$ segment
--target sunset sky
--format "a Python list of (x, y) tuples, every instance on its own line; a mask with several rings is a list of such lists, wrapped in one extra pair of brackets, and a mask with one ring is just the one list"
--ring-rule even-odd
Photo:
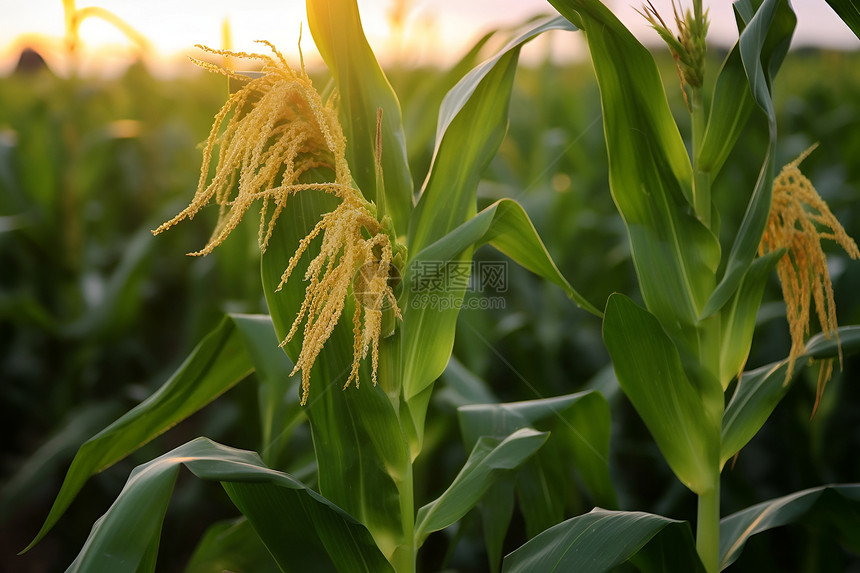
[[(76, 7), (98, 6), (109, 10), (133, 27), (153, 45), (155, 53), (151, 63), (163, 73), (181, 71), (187, 64), (184, 57), (195, 54), (194, 43), (222, 46), (222, 24), (226, 19), (230, 24), (233, 48), (253, 51), (255, 39), (270, 39), (286, 53), (295, 56), (301, 23), (305, 31), (302, 46), (306, 56), (312, 59), (314, 50), (307, 27), (303, 0), (147, 0), (79, 0)], [(391, 36), (388, 15), (395, 0), (358, 0), (363, 22), (370, 42), (383, 61), (396, 57), (412, 63), (448, 63), (460, 54), (485, 31), (493, 27), (512, 26), (535, 14), (551, 13), (552, 8), (543, 0), (408, 0), (409, 9), (401, 38)], [(63, 67), (62, 42), (64, 34), (63, 0), (34, 0), (13, 3), (9, 0), (0, 23), (0, 74), (11, 69), (21, 45), (38, 43), (53, 65)], [(860, 42), (832, 11), (824, 0), (792, 0), (799, 22), (793, 45), (818, 45), (848, 49), (860, 49)], [(113, 26), (95, 18), (84, 21), (80, 31), (83, 47), (82, 65), (86, 71), (110, 71), (125, 66), (136, 53), (133, 43)], [(711, 40), (729, 45), (736, 36), (731, 4), (728, 0), (705, 0), (711, 19)], [(541, 57), (549, 49), (560, 58), (582, 55), (582, 42), (575, 34), (558, 34), (529, 48), (524, 57)], [(641, 40), (657, 38), (633, 8), (640, 5), (640, 0), (609, 0), (609, 4)], [(666, 16), (671, 16), (671, 0), (653, 0), (653, 4)]]

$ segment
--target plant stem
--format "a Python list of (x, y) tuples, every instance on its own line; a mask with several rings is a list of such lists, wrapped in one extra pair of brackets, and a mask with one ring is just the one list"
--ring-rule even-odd
[(718, 473), (713, 489), (699, 496), (698, 501), (698, 508), (696, 538), (697, 551), (707, 573), (717, 573), (719, 569), (719, 533), (720, 511), (720, 486)]
[(401, 518), (403, 541), (396, 547), (391, 559), (391, 563), (397, 573), (414, 573), (416, 569), (417, 548), (415, 547), (414, 532), (415, 515), (414, 510), (414, 497), (412, 465), (410, 461), (406, 475), (396, 482), (400, 499)]
[(711, 224), (711, 196), (710, 189), (711, 185), (709, 173), (701, 170), (699, 158), (706, 128), (705, 113), (701, 95), (701, 89), (695, 87), (692, 91), (691, 115), (693, 144), (693, 164), (694, 174), (693, 185), (694, 207), (697, 215), (702, 222), (710, 228)]

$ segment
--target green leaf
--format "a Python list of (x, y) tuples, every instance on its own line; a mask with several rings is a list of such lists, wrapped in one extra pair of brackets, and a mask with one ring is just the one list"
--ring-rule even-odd
[[(610, 165), (609, 182), (613, 198), (625, 222), (642, 295), (649, 311), (655, 315), (679, 347), (696, 344), (697, 338), (695, 330), (700, 312), (713, 288), (720, 255), (719, 243), (716, 237), (697, 217), (692, 208), (692, 170), (689, 157), (669, 107), (658, 70), (651, 54), (606, 7), (599, 3), (582, 0), (550, 0), (562, 14), (581, 21), (588, 43), (600, 90), (605, 135)], [(696, 356), (694, 345), (689, 353)]]
[(816, 334), (808, 340), (805, 350), (805, 354), (815, 359), (832, 358), (839, 356), (841, 347), (841, 355), (846, 356), (860, 352), (860, 325), (841, 326), (837, 330), (837, 336), (827, 336), (823, 333)]
[[(779, 361), (743, 374), (724, 414), (722, 422), (720, 464), (720, 468), (754, 437), (788, 390), (786, 379), (787, 361)], [(806, 364), (807, 358), (802, 358), (795, 363), (798, 368)]]
[(715, 179), (721, 168), (728, 157), (741, 133), (744, 129), (755, 106), (755, 101), (747, 88), (748, 84), (740, 53), (739, 43), (735, 45), (723, 63), (716, 80), (708, 121), (698, 160), (700, 169), (710, 174), (711, 180)]
[(511, 89), (519, 53), (523, 44), (546, 31), (558, 29), (569, 30), (576, 29), (560, 18), (550, 18), (534, 23), (508, 43), (495, 55), (472, 70), (449, 91), (442, 103), (437, 124), (435, 145), (432, 163), (410, 223), (408, 247), (412, 253), (418, 252), (447, 234), (475, 214), (475, 197), (478, 181), (503, 140), (506, 130)]
[[(553, 450), (557, 464), (558, 458), (570, 460), (598, 505), (612, 506), (617, 503), (610, 479), (608, 457), (610, 438), (610, 415), (607, 402), (597, 391), (587, 391), (559, 397), (501, 404), (480, 404), (463, 406), (457, 410), (463, 440), (467, 448), (472, 447), (481, 436), (503, 437), (518, 429), (531, 427), (550, 432), (550, 438), (547, 447), (556, 446)], [(538, 456), (543, 458), (543, 450)]]
[(766, 530), (793, 523), (805, 524), (816, 514), (823, 516), (826, 521), (836, 527), (839, 534), (856, 551), (860, 551), (857, 541), (860, 536), (860, 484), (823, 486), (798, 492), (793, 494), (758, 504), (721, 519), (720, 528), (720, 571), (733, 563), (738, 557), (749, 537)]
[(727, 388), (730, 382), (741, 374), (748, 357), (755, 328), (756, 319), (766, 285), (772, 271), (785, 252), (775, 251), (755, 260), (746, 273), (729, 303), (723, 310), (721, 318), (720, 379), (723, 390)]
[(480, 217), (493, 217), (484, 235), (476, 244), (476, 247), (486, 243), (490, 244), (525, 268), (561, 287), (570, 298), (579, 306), (597, 316), (602, 318), (602, 313), (590, 303), (570, 285), (560, 272), (551, 258), (527, 214), (519, 203), (506, 199), (498, 201), (485, 209), (481, 213), (466, 224), (471, 223)]
[(438, 111), (442, 101), (449, 90), (482, 60), (481, 53), (491, 38), (498, 32), (490, 31), (478, 40), (460, 60), (446, 70), (441, 70), (439, 75), (422, 76), (422, 81), (413, 83), (410, 87), (415, 90), (409, 97), (404, 99), (404, 129), (408, 143), (407, 152), (415, 183), (419, 185), (423, 182), (416, 179), (415, 175), (428, 173), (432, 156)]
[(465, 283), (454, 288), (444, 280), (428, 280), (434, 274), (442, 273), (447, 265), (458, 268), (462, 265), (469, 266), (461, 258), (474, 247), (489, 243), (525, 268), (561, 287), (569, 297), (581, 307), (599, 316), (601, 313), (570, 285), (555, 265), (523, 208), (513, 200), (503, 199), (492, 204), (473, 217), (413, 256), (404, 272), (404, 283), (408, 288), (403, 309), (404, 338), (403, 355), (405, 394), (408, 399), (427, 388), (443, 371), (450, 357), (459, 305), (465, 292)]
[(697, 556), (689, 524), (660, 516), (638, 512), (618, 512), (596, 508), (587, 514), (572, 518), (541, 533), (507, 556), (504, 561), (503, 573), (515, 573), (583, 571), (601, 573), (623, 564), (639, 553), (645, 551), (637, 564), (641, 570), (648, 572), (684, 571), (691, 573), (705, 572)]
[[(589, 391), (553, 398), (502, 404), (479, 404), (463, 406), (457, 410), (465, 446), (471, 449), (482, 435), (502, 438), (521, 428), (534, 428), (551, 433), (549, 439), (539, 452), (524, 464), (516, 479), (516, 491), (526, 523), (527, 535), (532, 536), (558, 523), (577, 508), (568, 507), (566, 494), (575, 475), (579, 476), (596, 504), (614, 507), (617, 503), (609, 471), (610, 415), (608, 405), (600, 393)], [(514, 484), (498, 484), (480, 506), (491, 567), (497, 571), (503, 542), (510, 522), (514, 493)]]
[(247, 348), (247, 341), (253, 341), (261, 355), (267, 355), (267, 361), (273, 364), (286, 359), (277, 348), (270, 323), (251, 317), (236, 315), (225, 318), (218, 327), (201, 341), (182, 365), (158, 391), (82, 445), (71, 464), (59, 493), (40, 531), (24, 551), (34, 546), (56, 523), (90, 476), (105, 469), (199, 410), (253, 372), (254, 362)]
[[(724, 106), (742, 108), (748, 105), (745, 101), (734, 101), (739, 97), (751, 97), (764, 113), (768, 123), (769, 143), (761, 169), (736, 238), (729, 254), (724, 275), (708, 300), (701, 313), (702, 318), (708, 317), (726, 304), (736, 290), (754, 259), (769, 215), (771, 201), (777, 128), (772, 96), (772, 82), (787, 52), (797, 19), (786, 0), (765, 0), (757, 10), (752, 5), (750, 0), (740, 0), (733, 5), (739, 22), (746, 24), (741, 33), (738, 44), (740, 61), (730, 59), (727, 63), (733, 69), (722, 72), (728, 75), (727, 81), (735, 82), (740, 76), (739, 65), (742, 64), (750, 90), (727, 87), (727, 91), (736, 90)], [(712, 137), (729, 137), (718, 133)], [(721, 117), (715, 117), (713, 121), (719, 121)]]
[[(720, 465), (721, 467), (753, 438), (759, 431), (788, 390), (790, 379), (786, 379), (787, 359), (769, 364), (752, 371), (744, 373), (725, 411), (722, 421)], [(827, 338), (821, 333), (810, 338), (804, 352), (795, 363), (794, 376), (807, 364), (810, 358), (817, 359), (837, 358), (840, 352), (840, 344), (835, 337)], [(860, 326), (846, 326), (838, 329), (838, 339), (841, 343), (841, 351), (844, 356), (860, 352)]]
[(860, 39), (860, 5), (854, 0), (826, 0), (829, 5), (855, 34)]
[(718, 477), (715, 473), (719, 444), (719, 420), (713, 420), (704, 406), (698, 391), (689, 380), (682, 367), (678, 351), (653, 315), (635, 304), (626, 296), (616, 293), (608, 298), (603, 327), (603, 336), (621, 386), (646, 425), (669, 465), (685, 486), (700, 495), (709, 491)]
[[(574, 29), (560, 17), (532, 24), (493, 56), (471, 71), (449, 91), (442, 103), (437, 124), (435, 147), (430, 170), (410, 222), (407, 246), (412, 256), (411, 269), (418, 268), (414, 263), (415, 256), (470, 220), (476, 214), (476, 192), (481, 176), (503, 140), (506, 131), (510, 98), (519, 52), (523, 44), (539, 34), (552, 29)], [(405, 284), (407, 288), (402, 307), (401, 377), (406, 398), (410, 402), (432, 384), (444, 369), (452, 350), (459, 304), (465, 293), (466, 284), (448, 284), (434, 292), (410, 292), (414, 276), (407, 273)], [(446, 264), (457, 269), (468, 267), (472, 256), (472, 240), (455, 240), (454, 250), (443, 257), (425, 252), (425, 261), (444, 270)]]
[(244, 517), (219, 522), (209, 527), (201, 539), (185, 569), (185, 573), (222, 573), (226, 571), (247, 571), (257, 573), (279, 573), (280, 569), (277, 565), (248, 520)]
[(184, 466), (200, 479), (221, 482), (231, 499), (246, 516), (283, 571), (359, 571), (373, 572), (392, 571), (365, 528), (342, 510), (289, 475), (266, 468), (256, 453), (226, 447), (204, 438), (198, 438), (152, 461), (135, 468), (124, 488), (108, 511), (95, 524), (86, 543), (69, 571), (110, 571), (114, 573), (154, 571), (154, 555), (164, 516), (180, 466)]
[(513, 514), (515, 502), (515, 485), (522, 474), (522, 470), (516, 474), (505, 475), (500, 477), (487, 491), (478, 505), (480, 513), (485, 546), (491, 571), (499, 571), (501, 567), (504, 545)]
[(517, 469), (544, 444), (549, 434), (525, 428), (516, 431), (501, 441), (491, 437), (483, 437), (479, 438), (464, 466), (452, 483), (439, 497), (418, 510), (415, 523), (415, 534), (416, 546), (420, 546), (429, 534), (447, 527), (460, 519), (481, 500), (483, 496), (500, 475)]
[[(409, 170), (399, 102), (365, 38), (357, 5), (354, 0), (307, 0), (308, 23), (316, 45), (335, 80), (340, 101), (340, 117), (347, 143), (347, 159), (354, 178), (363, 195), (390, 214), (399, 233), (404, 235), (413, 203), (412, 177)], [(382, 171), (384, 179), (384, 199), (378, 196), (375, 167), (375, 159), (378, 109), (382, 109)]]

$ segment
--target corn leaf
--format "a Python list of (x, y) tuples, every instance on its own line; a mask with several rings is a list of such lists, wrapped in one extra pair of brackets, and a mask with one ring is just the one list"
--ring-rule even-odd
[(225, 571), (252, 571), (256, 573), (279, 573), (280, 569), (247, 519), (243, 517), (215, 523), (207, 529), (194, 551), (190, 560), (184, 569), (185, 573), (221, 573)]
[(413, 252), (418, 252), (442, 237), (474, 215), (477, 185), (483, 172), (495, 154), (506, 132), (511, 88), (520, 49), (523, 44), (544, 32), (557, 29), (570, 30), (576, 29), (560, 18), (549, 18), (532, 24), (493, 56), (468, 73), (446, 95), (441, 106), (437, 123), (435, 144), (432, 162), (410, 223), (408, 247)]
[[(720, 463), (721, 467), (752, 439), (763, 425), (788, 390), (786, 379), (787, 360), (760, 367), (743, 374), (723, 416)], [(808, 359), (804, 357), (797, 360), (796, 367), (800, 368), (806, 364)]]
[(637, 565), (642, 572), (684, 571), (691, 573), (702, 573), (704, 569), (697, 556), (689, 524), (656, 515), (637, 512), (608, 511), (597, 507), (592, 512), (565, 521), (541, 533), (507, 556), (504, 561), (503, 573), (514, 573), (584, 571), (591, 573), (601, 573), (623, 564), (641, 552)]
[(748, 88), (747, 78), (741, 58), (739, 44), (735, 44), (723, 63), (716, 80), (708, 121), (698, 159), (698, 165), (701, 170), (710, 174), (711, 180), (715, 179), (738, 139), (755, 107), (755, 102)]
[(276, 348), (271, 323), (253, 317), (235, 315), (226, 317), (217, 328), (203, 339), (179, 368), (158, 391), (83, 444), (74, 458), (55, 501), (40, 531), (25, 551), (37, 543), (56, 523), (90, 476), (107, 468), (200, 409), (253, 372), (255, 363), (248, 349), (248, 343), (256, 348), (255, 357), (269, 371), (289, 371), (286, 357)]
[(784, 253), (780, 251), (776, 251), (755, 260), (743, 278), (732, 298), (723, 310), (721, 328), (722, 332), (720, 348), (720, 379), (724, 391), (730, 382), (741, 374), (748, 357), (755, 328), (756, 319), (766, 285), (772, 271)]
[[(360, 372), (360, 388), (343, 389), (350, 372), (353, 355), (353, 302), (349, 298), (340, 320), (318, 356), (311, 373), (310, 392), (305, 410), (310, 422), (318, 467), (319, 487), (322, 494), (366, 525), (377, 540), (386, 557), (390, 557), (401, 543), (410, 543), (403, 529), (398, 484), (410, 465), (409, 442), (402, 429), (397, 406), (393, 405), (386, 391), (397, 397), (399, 386), (390, 364), (400, 337), (398, 333), (381, 341), (379, 385), (372, 385), (370, 371), (365, 359)], [(262, 257), (262, 283), (278, 339), (285, 338), (304, 300), (306, 283), (301, 280), (311, 259), (319, 250), (319, 239), (315, 240), (304, 254), (289, 281), (276, 293), (281, 277), (299, 243), (313, 228), (322, 214), (334, 209), (339, 200), (322, 192), (306, 191), (290, 198), (273, 233), (268, 247)], [(301, 349), (303, 328), (299, 328), (294, 338), (283, 347), (295, 361)], [(403, 425), (411, 423), (404, 417)]]
[[(761, 169), (736, 238), (729, 254), (724, 274), (702, 310), (701, 318), (709, 316), (724, 306), (738, 287), (755, 256), (769, 214), (771, 201), (777, 128), (772, 96), (772, 82), (787, 52), (797, 19), (786, 0), (766, 0), (756, 9), (750, 0), (739, 0), (734, 6), (738, 21), (743, 26), (738, 44), (740, 60), (730, 58), (727, 64), (730, 68), (721, 72), (728, 75), (726, 88), (717, 95), (728, 98), (726, 103), (714, 102), (720, 109), (743, 108), (748, 105), (743, 99), (749, 95), (768, 119), (769, 143)], [(740, 89), (727, 82), (736, 82), (740, 75), (738, 68), (742, 64), (750, 90)], [(736, 137), (736, 134), (724, 134), (717, 130), (711, 138), (719, 145), (718, 137)], [(711, 121), (738, 121), (739, 117), (731, 119), (717, 115)], [(726, 152), (714, 154), (718, 159)]]
[[(494, 203), (432, 244), (412, 256), (403, 277), (407, 290), (404, 307), (404, 336), (403, 357), (405, 393), (408, 399), (424, 390), (442, 373), (450, 357), (459, 302), (463, 299), (466, 284), (452, 285), (442, 281), (427, 280), (433, 272), (443, 272), (446, 266), (468, 268), (468, 259), (464, 264), (463, 256), (473, 248), (485, 244), (490, 244), (527, 269), (561, 287), (569, 297), (581, 307), (599, 316), (600, 312), (569, 284), (552, 260), (523, 208), (513, 200), (504, 199)], [(445, 301), (445, 307), (435, 303)]]
[(198, 438), (156, 459), (135, 468), (124, 488), (110, 508), (95, 524), (82, 550), (68, 571), (110, 571), (114, 573), (155, 572), (155, 556), (164, 516), (180, 466), (184, 466), (200, 479), (221, 482), (231, 499), (246, 516), (283, 571), (360, 571), (375, 572), (392, 571), (363, 526), (332, 503), (288, 475), (267, 468), (256, 453), (226, 447), (204, 438)]
[(646, 425), (672, 470), (685, 485), (697, 494), (707, 492), (717, 477), (713, 475), (719, 448), (719, 420), (712, 420), (704, 406), (701, 397), (684, 372), (678, 351), (653, 315), (623, 295), (617, 293), (610, 296), (604, 316), (603, 337), (612, 360), (619, 383)]
[(409, 143), (407, 151), (415, 185), (420, 186), (424, 181), (416, 179), (418, 174), (422, 176), (428, 172), (433, 154), (433, 150), (438, 111), (447, 92), (482, 60), (481, 53), (491, 38), (498, 32), (490, 31), (478, 40), (467, 53), (449, 69), (440, 71), (441, 75), (437, 77), (433, 75), (425, 78), (417, 85), (411, 87), (416, 91), (409, 98), (404, 100), (403, 116), (405, 133)]
[[(504, 437), (521, 428), (534, 428), (551, 433), (547, 444), (523, 465), (517, 477), (515, 489), (526, 523), (527, 535), (531, 537), (563, 520), (566, 512), (576, 509), (566, 507), (566, 492), (573, 477), (578, 475), (596, 504), (612, 507), (617, 503), (609, 471), (610, 414), (607, 402), (599, 393), (591, 391), (552, 398), (512, 403), (467, 405), (458, 409), (458, 417), (465, 446), (471, 449), (481, 436)], [(480, 506), (488, 555), (493, 570), (497, 570), (514, 500), (514, 484), (498, 484)]]
[(556, 458), (570, 460), (572, 466), (582, 477), (587, 489), (598, 505), (613, 506), (617, 503), (609, 474), (610, 412), (606, 401), (599, 392), (587, 391), (565, 396), (512, 403), (467, 405), (458, 409), (458, 416), (464, 443), (467, 448), (473, 447), (479, 437), (484, 436), (503, 437), (520, 428), (531, 427), (551, 433), (546, 452), (552, 450)]
[[(437, 124), (435, 148), (429, 172), (410, 222), (407, 244), (412, 260), (419, 253), (473, 217), (476, 212), (476, 189), (482, 174), (499, 147), (506, 132), (510, 95), (521, 45), (545, 29), (566, 25), (555, 19), (530, 28), (507, 45), (497, 54), (467, 74), (446, 96), (442, 103)], [(444, 369), (452, 350), (459, 304), (465, 293), (466, 283), (460, 280), (449, 281), (445, 279), (428, 293), (423, 289), (413, 290), (415, 274), (407, 271), (402, 324), (401, 371), (405, 397), (410, 403), (431, 385)], [(409, 267), (423, 271), (432, 266), (438, 269), (468, 269), (474, 249), (467, 240), (448, 258), (426, 258), (420, 267), (412, 261)]]
[(516, 470), (545, 443), (549, 433), (523, 428), (514, 432), (502, 440), (490, 437), (482, 437), (478, 439), (467, 461), (450, 486), (437, 498), (419, 509), (416, 516), (415, 527), (416, 546), (420, 546), (429, 534), (447, 527), (460, 519), (479, 502), (485, 493), (501, 475)]
[(855, 0), (826, 0), (831, 7), (854, 33), (860, 39), (860, 7)]
[[(522, 468), (518, 473), (502, 476), (487, 491), (478, 507), (480, 512), (483, 537), (491, 571), (500, 571), (505, 541), (513, 514), (515, 502), (515, 485), (524, 473)], [(526, 467), (525, 472), (529, 471)]]
[(722, 519), (720, 525), (720, 571), (733, 563), (739, 556), (747, 540), (753, 535), (773, 528), (795, 523), (804, 524), (810, 522), (814, 516), (822, 517), (835, 531), (841, 541), (854, 551), (860, 554), (860, 484), (849, 484), (845, 485), (828, 485), (802, 491), (752, 506)]
[[(656, 316), (681, 348), (696, 341), (695, 329), (700, 312), (713, 288), (720, 255), (718, 239), (693, 213), (692, 170), (686, 148), (670, 111), (659, 72), (650, 53), (605, 6), (596, 1), (580, 0), (551, 0), (551, 4), (564, 15), (581, 21), (588, 43), (600, 90), (610, 170), (609, 181), (613, 198), (626, 224), (634, 263), (646, 307)], [(696, 357), (696, 351), (693, 347), (689, 352)]]
[[(336, 82), (340, 104), (340, 119), (347, 142), (347, 159), (354, 179), (365, 197), (380, 206), (391, 216), (398, 232), (404, 235), (413, 203), (413, 186), (408, 164), (399, 102), (364, 35), (356, 2), (352, 0), (307, 0), (308, 23), (316, 45)], [(375, 164), (378, 108), (382, 110), (382, 171), (384, 179), (384, 197), (378, 197)]]
[(817, 334), (808, 340), (805, 350), (805, 354), (814, 359), (818, 359), (833, 358), (839, 356), (841, 350), (842, 355), (846, 356), (860, 352), (860, 326), (856, 325), (839, 327), (837, 331), (837, 336), (826, 336), (822, 333)]
[[(788, 366), (787, 359), (763, 366), (752, 371), (744, 373), (723, 415), (720, 462), (721, 467), (752, 439), (759, 431), (789, 388), (786, 372)], [(807, 364), (810, 358), (819, 359), (835, 358), (839, 356), (840, 348), (843, 355), (850, 355), (860, 352), (860, 326), (846, 326), (838, 329), (838, 337), (827, 338), (822, 333), (812, 337), (808, 342), (804, 353), (795, 363), (794, 376)]]

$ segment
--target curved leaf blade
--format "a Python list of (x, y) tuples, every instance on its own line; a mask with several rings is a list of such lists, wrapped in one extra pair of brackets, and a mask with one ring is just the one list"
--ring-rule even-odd
[(481, 436), (503, 437), (519, 429), (529, 427), (551, 432), (547, 448), (555, 444), (558, 448), (554, 449), (559, 457), (572, 460), (574, 468), (580, 475), (598, 505), (613, 506), (617, 503), (609, 472), (610, 416), (608, 404), (601, 394), (595, 391), (586, 391), (552, 398), (500, 404), (485, 404), (469, 405), (458, 408), (458, 418), (465, 445), (472, 448)]
[(429, 534), (447, 527), (460, 519), (477, 504), (494, 483), (502, 476), (518, 468), (544, 444), (549, 434), (523, 427), (500, 441), (491, 437), (483, 437), (479, 438), (465, 464), (452, 483), (439, 497), (419, 509), (416, 516), (415, 527), (416, 546), (420, 546)]
[(511, 88), (521, 46), (541, 33), (551, 30), (576, 30), (573, 26), (561, 18), (543, 19), (519, 34), (496, 54), (465, 75), (447, 94), (442, 103), (437, 124), (435, 148), (431, 165), (410, 224), (408, 247), (413, 252), (419, 252), (473, 216), (475, 212), (475, 194), (480, 177), (499, 147), (506, 131)]
[(739, 86), (749, 86), (741, 58), (739, 45), (737, 43), (726, 58), (717, 76), (707, 125), (698, 159), (700, 169), (710, 174), (712, 180), (716, 177), (729, 155), (745, 126), (755, 106), (755, 101), (748, 89), (739, 88)]
[(283, 571), (331, 571), (380, 572), (392, 570), (363, 526), (336, 506), (289, 475), (267, 468), (256, 453), (226, 447), (204, 438), (198, 438), (154, 460), (135, 468), (126, 485), (112, 506), (95, 525), (85, 545), (68, 572), (103, 570), (115, 573), (154, 571), (154, 553), (166, 509), (180, 466), (184, 466), (200, 479), (222, 482), (231, 499), (247, 517)]
[(720, 570), (725, 569), (737, 559), (749, 537), (763, 531), (793, 523), (804, 523), (811, 513), (840, 516), (842, 519), (831, 521), (839, 527), (846, 540), (853, 540), (855, 551), (859, 550), (856, 541), (860, 535), (860, 483), (846, 485), (829, 485), (802, 491), (752, 506), (722, 519), (720, 525)]
[(516, 493), (526, 524), (527, 535), (533, 536), (563, 520), (566, 515), (581, 510), (577, 507), (570, 507), (565, 494), (572, 481), (578, 476), (597, 505), (615, 507), (617, 502), (609, 471), (610, 417), (608, 404), (599, 392), (590, 391), (552, 398), (501, 404), (470, 404), (458, 408), (458, 416), (464, 443), (470, 449), (483, 436), (504, 437), (521, 428), (533, 428), (550, 433), (547, 443), (524, 465), (517, 475), (515, 483), (499, 483), (485, 498), (480, 507), (488, 556), (493, 570), (498, 570), (503, 544), (511, 518)]
[(719, 242), (709, 228), (701, 222), (692, 208), (695, 203), (692, 187), (693, 174), (689, 156), (670, 110), (660, 75), (652, 55), (602, 3), (582, 0), (550, 0), (562, 14), (581, 21), (587, 40), (600, 90), (605, 138), (609, 157), (609, 180), (612, 196), (627, 228), (633, 259), (645, 305), (661, 322), (680, 347), (698, 339), (695, 330), (700, 312), (713, 289), (720, 256)]
[[(619, 512), (595, 508), (590, 513), (572, 518), (541, 533), (507, 556), (504, 561), (503, 573), (515, 573), (581, 571), (593, 573), (602, 573), (625, 563), (649, 545), (658, 541), (657, 554), (643, 555), (640, 566), (643, 571), (656, 573), (662, 571), (686, 571), (692, 573), (703, 573), (704, 569), (697, 556), (689, 524), (656, 515), (637, 512)], [(667, 554), (662, 550), (667, 546), (673, 550)]]
[[(447, 284), (427, 280), (428, 268), (440, 273), (447, 265), (458, 266), (467, 252), (483, 244), (490, 244), (527, 269), (559, 286), (580, 307), (598, 316), (603, 315), (570, 284), (557, 268), (524, 209), (515, 201), (502, 198), (413, 256), (404, 272), (404, 283), (408, 289), (404, 306), (404, 328), (416, 329), (415, 333), (405, 332), (402, 358), (405, 375), (405, 394), (408, 399), (424, 390), (442, 373), (448, 361), (453, 340), (453, 326), (459, 313), (458, 303), (465, 293), (465, 283), (456, 290)], [(450, 300), (446, 308), (438, 308), (427, 301)]]
[(168, 381), (155, 393), (83, 444), (74, 458), (55, 501), (40, 531), (24, 551), (29, 550), (48, 532), (62, 515), (90, 476), (107, 468), (200, 409), (248, 376), (254, 369), (254, 362), (246, 344), (251, 340), (260, 345), (259, 356), (266, 356), (266, 362), (273, 364), (288, 360), (277, 348), (270, 323), (241, 315), (225, 317), (219, 326), (202, 340)]
[(719, 448), (719, 420), (711, 420), (699, 394), (686, 375), (677, 349), (654, 316), (623, 295), (617, 293), (610, 296), (604, 316), (603, 337), (612, 360), (619, 383), (646, 425), (672, 470), (689, 489), (700, 495), (710, 490), (716, 478), (714, 474)]
[[(788, 390), (790, 379), (786, 379), (787, 360), (782, 360), (743, 374), (739, 383), (724, 413), (722, 421), (720, 463), (721, 467), (748, 443), (759, 431)], [(838, 328), (838, 336), (827, 337), (821, 333), (814, 336), (808, 341), (804, 354), (799, 357), (795, 364), (794, 377), (811, 359), (825, 359), (838, 357), (840, 353), (848, 355), (860, 352), (860, 326), (846, 326)]]
[(775, 251), (755, 260), (739, 284), (737, 290), (723, 311), (721, 318), (720, 379), (723, 390), (727, 388), (730, 382), (741, 374), (748, 357), (755, 328), (756, 319), (766, 285), (772, 271), (783, 254), (783, 251)]

